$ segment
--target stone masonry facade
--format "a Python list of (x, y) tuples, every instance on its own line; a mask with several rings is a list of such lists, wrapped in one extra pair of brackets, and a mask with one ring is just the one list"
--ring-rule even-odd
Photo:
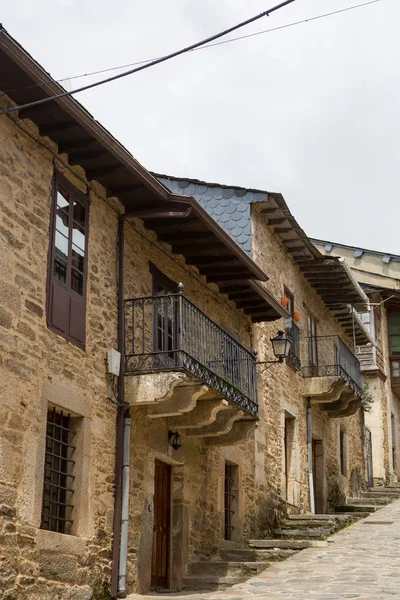
[[(55, 144), (40, 135), (32, 121), (0, 118), (0, 368), (2, 385), (0, 392), (0, 583), (4, 600), (109, 599), (114, 506), (116, 415), (112, 382), (105, 369), (106, 350), (117, 347), (118, 254), (117, 229), (123, 206), (95, 181), (87, 182), (83, 168), (68, 165), (67, 155), (59, 155)], [(259, 374), (260, 422), (247, 440), (232, 446), (209, 446), (204, 439), (182, 435), (182, 447), (175, 452), (168, 443), (168, 418), (150, 419), (140, 405), (131, 407), (131, 421), (128, 562), (128, 591), (148, 592), (150, 580), (155, 459), (171, 466), (172, 530), (170, 588), (179, 588), (192, 558), (216, 556), (224, 541), (224, 471), (226, 462), (237, 466), (238, 504), (232, 544), (243, 544), (247, 538), (267, 535), (285, 511), (309, 512), (310, 508), (307, 468), (307, 401), (303, 394), (303, 374), (284, 363)], [(46, 297), (52, 184), (55, 167), (75, 187), (90, 198), (86, 318), (86, 349), (82, 350), (49, 330), (46, 321)], [(138, 221), (126, 224), (125, 249), (125, 298), (134, 298), (152, 295), (150, 263), (177, 284), (182, 282), (185, 296), (249, 350), (257, 348), (259, 361), (272, 359), (270, 339), (282, 325), (281, 321), (253, 325), (248, 317), (193, 268)], [(333, 420), (312, 406), (313, 437), (323, 445), (320, 491), (325, 510), (358, 493), (365, 484), (364, 415), (360, 410), (353, 416)], [(47, 409), (54, 406), (72, 415), (76, 429), (74, 521), (71, 536), (40, 529), (43, 485)], [(294, 295), (296, 310), (301, 313), (300, 328), (304, 333), (307, 311), (311, 311), (318, 324), (319, 335), (341, 335), (351, 348), (351, 342), (264, 221), (259, 207), (253, 207), (253, 258), (271, 277), (264, 286), (279, 300), (286, 285)], [(347, 452), (344, 475), (340, 470), (339, 431), (345, 431)], [(290, 425), (289, 462), (285, 456), (285, 427)]]

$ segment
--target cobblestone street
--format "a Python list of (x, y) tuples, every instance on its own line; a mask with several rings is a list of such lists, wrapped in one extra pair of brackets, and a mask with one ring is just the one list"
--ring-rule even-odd
[(343, 599), (366, 600), (376, 600), (400, 597), (400, 499), (390, 505), (336, 534), (329, 539), (326, 547), (306, 549), (285, 561), (273, 565), (257, 576), (223, 591), (213, 592), (154, 594), (146, 596), (130, 595), (128, 600), (142, 600), (158, 598), (198, 600), (240, 600), (244, 598), (276, 600), (286, 599), (305, 600), (339, 600)]

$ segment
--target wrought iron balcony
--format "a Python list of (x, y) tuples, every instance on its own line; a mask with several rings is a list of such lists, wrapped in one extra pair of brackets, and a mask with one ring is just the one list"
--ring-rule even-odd
[(346, 383), (351, 390), (360, 398), (362, 394), (362, 387), (360, 363), (354, 354), (347, 346), (339, 336), (304, 337), (301, 342), (302, 348), (302, 369), (305, 377), (319, 377), (340, 376)]
[(182, 294), (178, 293), (125, 300), (125, 373), (135, 375), (160, 371), (184, 371), (194, 376), (224, 397), (254, 416), (258, 416), (256, 365), (256, 357), (224, 330), (216, 324)]

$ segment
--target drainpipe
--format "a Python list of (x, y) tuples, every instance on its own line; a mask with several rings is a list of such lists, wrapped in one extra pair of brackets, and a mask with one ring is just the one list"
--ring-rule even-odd
[(118, 236), (119, 250), (118, 257), (119, 267), (118, 290), (118, 349), (121, 355), (120, 372), (118, 380), (118, 400), (116, 434), (116, 452), (115, 475), (114, 516), (112, 558), (111, 591), (111, 596), (116, 599), (118, 590), (118, 576), (120, 541), (120, 528), (122, 513), (122, 505), (121, 501), (122, 491), (122, 478), (123, 458), (124, 436), (125, 397), (124, 379), (125, 357), (125, 331), (124, 308), (124, 243), (125, 215), (119, 216), (118, 231)]
[(308, 473), (309, 483), (310, 505), (310, 510), (312, 514), (315, 514), (314, 488), (313, 475), (313, 468), (312, 445), (312, 411), (310, 398), (308, 398), (307, 409), (307, 437), (308, 459)]
[(123, 444), (123, 461), (122, 484), (122, 500), (121, 523), (120, 551), (119, 564), (118, 593), (118, 598), (124, 598), (127, 596), (126, 587), (127, 565), (128, 540), (129, 518), (129, 470), (130, 448), (130, 411), (128, 407), (125, 412), (124, 421)]

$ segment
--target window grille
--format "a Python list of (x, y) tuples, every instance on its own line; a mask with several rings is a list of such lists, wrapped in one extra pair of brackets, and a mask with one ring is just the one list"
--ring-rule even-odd
[(66, 534), (70, 533), (73, 522), (72, 517), (74, 492), (73, 488), (74, 476), (72, 472), (75, 462), (72, 458), (75, 448), (71, 443), (75, 433), (71, 427), (71, 416), (58, 411), (54, 408), (48, 411), (47, 420), (44, 484), (42, 506), (41, 528), (48, 530)]

